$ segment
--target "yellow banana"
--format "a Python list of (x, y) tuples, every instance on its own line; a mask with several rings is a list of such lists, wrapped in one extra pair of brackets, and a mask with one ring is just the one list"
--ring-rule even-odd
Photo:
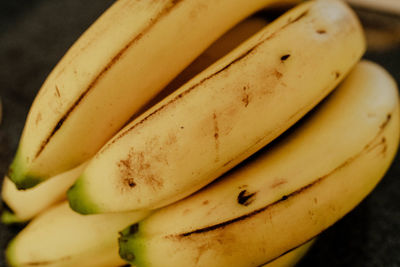
[(118, 231), (133, 221), (139, 221), (149, 214), (145, 212), (136, 212), (116, 214), (107, 214), (84, 216), (76, 213), (71, 210), (67, 202), (64, 202), (43, 213), (30, 222), (10, 243), (7, 248), (6, 253), (7, 260), (10, 266), (20, 267), (27, 266), (33, 266), (66, 267), (72, 266), (87, 267), (106, 267), (122, 265), (124, 263), (120, 258), (118, 254)]
[(143, 1), (118, 0), (93, 24), (71, 48), (57, 65), (42, 86), (29, 112), (17, 152), (9, 170), (9, 178), (21, 189), (30, 188), (50, 177), (76, 166), (90, 158), (107, 141), (146, 103), (207, 47), (227, 30), (252, 13), (270, 4), (292, 2), (296, 0), (224, 0), (220, 1), (208, 0), (181, 0)]
[[(2, 189), (2, 196), (3, 200), (7, 206), (2, 215), (2, 223), (13, 223), (24, 222), (31, 219), (40, 212), (55, 203), (66, 198), (66, 192), (83, 170), (83, 166), (77, 168), (55, 176), (33, 188), (25, 190), (18, 190), (13, 182), (7, 177), (4, 178)], [(221, 57), (226, 54), (236, 46), (266, 25), (267, 20), (256, 16), (247, 19), (241, 22), (222, 36), (209, 47), (165, 88), (163, 94), (171, 91), (191, 78)]]
[(361, 62), (350, 74), (340, 87), (303, 121), (285, 136), (246, 163), (197, 193), (181, 201), (159, 210), (141, 222), (125, 229), (120, 239), (120, 256), (138, 267), (143, 266), (258, 266), (274, 259), (311, 239), (333, 224), (356, 206), (376, 185), (383, 176), (393, 159), (399, 144), (400, 119), (399, 114), (399, 96), (394, 79), (378, 65), (368, 62)]
[(82, 172), (85, 166), (85, 163), (75, 168), (66, 172), (57, 175), (51, 179), (40, 184), (33, 188), (25, 190), (18, 190), (15, 185), (8, 177), (4, 177), (1, 194), (2, 200), (7, 205), (1, 216), (2, 223), (18, 223), (28, 221), (38, 214), (56, 203), (66, 199), (66, 192), (73, 184), (78, 177)]
[(309, 1), (289, 11), (231, 52), (130, 123), (107, 143), (92, 159), (82, 175), (68, 193), (68, 198), (73, 209), (81, 213), (97, 213), (159, 208), (191, 194), (207, 184), (234, 166), (278, 136), (299, 119), (330, 92), (361, 57), (365, 48), (364, 34), (358, 20), (350, 8), (341, 1)]

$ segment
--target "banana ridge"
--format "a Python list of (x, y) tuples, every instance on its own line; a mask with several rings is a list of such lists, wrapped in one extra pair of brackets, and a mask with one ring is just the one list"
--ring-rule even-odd
[[(355, 161), (365, 153), (369, 153), (378, 148), (382, 146), (382, 153), (386, 152), (386, 137), (381, 137), (384, 131), (391, 121), (392, 113), (396, 111), (394, 110), (388, 114), (384, 122), (380, 126), (378, 132), (372, 140), (365, 145), (363, 149), (356, 154), (344, 160), (341, 164), (334, 168), (326, 174), (319, 177), (310, 183), (296, 190), (289, 194), (283, 196), (279, 199), (265, 206), (236, 218), (229, 220), (213, 225), (208, 226), (188, 232), (177, 234), (169, 237), (180, 238), (212, 231), (225, 227), (236, 222), (245, 220), (256, 215), (274, 207), (287, 200), (301, 194), (303, 192), (310, 189), (315, 185), (321, 182), (329, 177), (341, 169)], [(240, 192), (244, 192), (244, 190)]]
[(50, 140), (62, 126), (69, 116), (79, 105), (90, 92), (91, 90), (97, 83), (119, 60), (132, 45), (140, 40), (145, 34), (151, 30), (153, 26), (157, 23), (165, 16), (173, 10), (182, 0), (171, 0), (171, 3), (162, 9), (157, 15), (154, 19), (150, 20), (150, 22), (141, 32), (136, 35), (115, 55), (109, 61), (98, 74), (94, 76), (94, 77), (87, 87), (73, 103), (63, 116), (62, 116), (48, 136), (42, 143), (32, 160), (40, 156), (43, 151)]
[[(104, 153), (111, 145), (115, 143), (121, 138), (140, 125), (151, 118), (153, 116), (169, 106), (170, 105), (191, 92), (201, 85), (210, 80), (215, 76), (219, 74), (228, 69), (236, 63), (244, 59), (252, 54), (256, 50), (258, 46), (271, 39), (280, 31), (289, 26), (289, 25), (298, 21), (306, 16), (308, 12), (308, 9), (302, 13), (294, 19), (290, 18), (289, 19), (286, 24), (285, 24), (272, 33), (265, 37), (261, 38), (261, 40), (251, 47), (246, 51), (225, 65), (220, 69), (214, 72), (188, 88), (185, 91), (181, 92), (165, 103), (147, 115), (138, 122), (123, 130), (119, 133), (99, 151), (99, 155), (100, 154)], [(281, 58), (282, 62), (286, 60), (289, 56), (284, 54)], [(289, 119), (295, 116), (297, 114), (293, 114)], [(225, 167), (230, 161), (224, 165)]]

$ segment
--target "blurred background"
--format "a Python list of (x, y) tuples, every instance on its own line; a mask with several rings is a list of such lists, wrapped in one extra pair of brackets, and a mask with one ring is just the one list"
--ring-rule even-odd
[[(108, 7), (115, 1), (109, 0), (15, 0), (11, 1), (0, 1), (0, 94), (3, 118), (0, 127), (0, 178), (4, 175), (16, 149), (29, 108), (38, 90), (48, 74), (65, 52), (87, 27)], [(350, 266), (375, 267), (380, 266), (389, 267), (400, 266), (400, 188), (400, 155), (398, 154), (392, 166), (382, 181), (370, 196), (366, 199), (353, 211), (321, 235), (310, 252), (298, 266)], [(380, 7), (381, 0), (350, 0), (362, 23), (365, 28), (368, 42), (368, 50), (364, 57), (383, 65), (395, 78), (400, 85), (400, 0), (389, 0), (389, 6)], [(0, 225), (0, 247), (3, 252), (9, 240), (20, 230), (20, 226), (10, 226)], [(0, 266), (5, 266), (3, 253), (0, 253)], [(373, 9), (368, 8), (369, 4), (365, 5), (365, 1), (373, 4)]]

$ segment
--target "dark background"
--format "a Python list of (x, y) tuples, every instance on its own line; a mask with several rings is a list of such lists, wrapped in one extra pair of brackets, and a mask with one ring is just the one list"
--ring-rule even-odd
[[(30, 105), (42, 83), (50, 71), (66, 51), (85, 29), (114, 1), (108, 0), (18, 0), (10, 1), (0, 0), (0, 95), (3, 105), (3, 119), (0, 128), (0, 178), (4, 175), (15, 151)], [(399, 153), (392, 166), (382, 181), (370, 196), (365, 199), (356, 209), (322, 234), (310, 252), (301, 263), (300, 267), (311, 266), (336, 266), (389, 267), (400, 266), (400, 158)], [(367, 32), (369, 47), (365, 57), (381, 64), (400, 82), (400, 16), (375, 13), (362, 9), (356, 9)], [(0, 247), (3, 252), (8, 242), (20, 228), (16, 226), (0, 225)], [(3, 253), (0, 253), (0, 266), (5, 266)]]

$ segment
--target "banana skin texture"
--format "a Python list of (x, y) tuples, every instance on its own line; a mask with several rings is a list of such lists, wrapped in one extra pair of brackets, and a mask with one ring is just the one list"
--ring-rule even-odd
[(18, 190), (13, 182), (6, 176), (4, 178), (1, 191), (1, 196), (3, 204), (6, 208), (2, 210), (1, 221), (6, 224), (17, 223), (22, 223), (31, 219), (41, 212), (53, 205), (66, 199), (66, 192), (71, 187), (82, 172), (85, 166), (85, 163), (77, 167), (58, 175), (32, 188), (25, 190)]
[(284, 14), (237, 48), (185, 84), (172, 94), (148, 110), (120, 131), (96, 154), (74, 186), (67, 192), (72, 209), (84, 214), (114, 212), (160, 208), (185, 197), (205, 186), (277, 137), (297, 121), (335, 88), (361, 57), (365, 50), (365, 41), (362, 29), (356, 16), (348, 6), (339, 1), (312, 1), (300, 5)]
[(136, 266), (258, 266), (270, 262), (289, 251), (315, 237), (349, 212), (372, 191), (388, 169), (399, 146), (399, 95), (393, 78), (383, 69), (374, 63), (363, 61), (356, 66), (340, 87), (289, 133), (248, 161), (207, 187), (186, 199), (159, 210), (144, 220), (122, 231), (120, 239), (120, 256)]
[(115, 214), (110, 214), (92, 215), (86, 216), (78, 214), (70, 209), (68, 202), (65, 201), (47, 210), (34, 219), (10, 242), (6, 250), (6, 256), (9, 266), (18, 267), (29, 266), (67, 267), (71, 266), (90, 267), (100, 267), (121, 266), (125, 262), (118, 256), (118, 231), (133, 221), (138, 221), (149, 215), (148, 212), (135, 212)]
[(143, 106), (162, 90), (165, 86), (222, 34), (239, 22), (256, 11), (271, 4), (290, 2), (279, 0), (225, 0), (221, 1), (207, 0), (180, 0), (146, 1), (119, 0), (114, 3), (77, 41), (68, 51), (46, 79), (36, 97), (29, 112), (15, 157), (9, 169), (8, 176), (19, 189), (27, 189), (57, 174), (77, 166), (90, 158), (119, 130), (139, 112)]

